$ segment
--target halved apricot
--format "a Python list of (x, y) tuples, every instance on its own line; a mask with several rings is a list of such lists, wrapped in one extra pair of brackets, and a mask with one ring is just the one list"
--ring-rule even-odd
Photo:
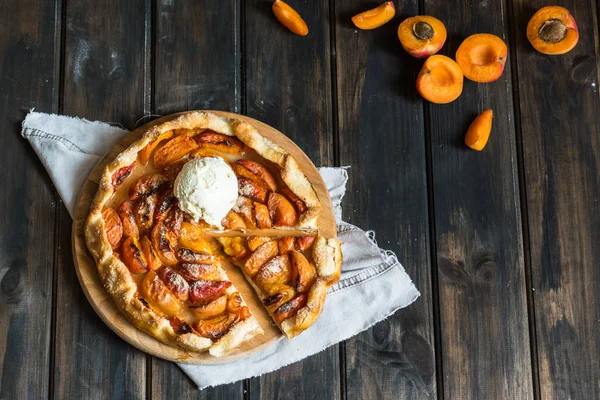
[(364, 30), (371, 30), (379, 27), (390, 21), (395, 16), (395, 8), (392, 1), (387, 1), (379, 6), (363, 12), (352, 17), (353, 24), (358, 28)]
[(266, 229), (272, 227), (272, 220), (268, 209), (266, 205), (254, 201), (254, 213), (257, 227), (261, 229)]
[(492, 126), (493, 112), (490, 108), (478, 116), (472, 123), (469, 128), (465, 137), (465, 144), (472, 149), (480, 151), (484, 148), (489, 138)]
[(109, 207), (102, 210), (102, 215), (105, 227), (106, 235), (110, 245), (114, 249), (118, 248), (120, 244), (121, 239), (123, 235), (123, 225), (121, 220), (115, 210)]
[(433, 55), (426, 60), (418, 76), (416, 83), (417, 90), (421, 96), (432, 103), (443, 104), (449, 103), (455, 100), (462, 93), (463, 85), (463, 74), (458, 64), (453, 60), (448, 57), (441, 55)]
[(206, 304), (195, 306), (190, 306), (189, 308), (195, 315), (201, 319), (209, 319), (224, 313), (227, 309), (228, 299), (227, 295), (224, 294)]
[(267, 262), (277, 255), (279, 250), (277, 241), (270, 241), (263, 244), (256, 249), (244, 264), (243, 269), (248, 276), (252, 278), (256, 275), (261, 267)]
[(198, 146), (194, 140), (190, 136), (181, 135), (183, 136), (178, 136), (171, 139), (155, 151), (153, 159), (154, 167), (158, 169), (161, 169), (181, 159), (193, 150)]
[(157, 270), (158, 268), (162, 267), (162, 264), (150, 240), (146, 235), (140, 239), (140, 244), (142, 252), (146, 260), (148, 267), (153, 270)]
[(123, 243), (121, 253), (122, 259), (124, 263), (132, 274), (144, 273), (148, 271), (148, 267), (147, 262), (141, 249), (138, 239), (134, 237), (128, 237)]
[(270, 192), (268, 199), (268, 209), (274, 226), (295, 226), (298, 220), (296, 210), (290, 201), (282, 195), (275, 192)]
[(209, 319), (205, 320), (201, 319), (194, 323), (194, 328), (201, 336), (206, 337), (212, 339), (217, 339), (226, 334), (231, 328), (240, 318), (239, 314), (235, 314), (227, 314)]
[(294, 315), (303, 307), (307, 304), (308, 297), (306, 294), (302, 293), (292, 300), (282, 305), (273, 312), (273, 316), (275, 320), (279, 323), (290, 317)]
[(166, 286), (154, 271), (149, 271), (145, 276), (140, 287), (140, 291), (146, 300), (157, 309), (170, 316), (175, 316), (180, 314), (183, 309), (183, 305), (171, 291)]
[(436, 53), (441, 49), (445, 42), (447, 37), (447, 32), (443, 23), (435, 17), (429, 16), (416, 16), (405, 19), (399, 26), (398, 31), (398, 36), (402, 46), (410, 55), (419, 58), (425, 58)]
[(164, 266), (155, 271), (166, 286), (179, 300), (184, 302), (188, 299), (190, 290), (188, 282), (180, 275), (172, 269), (168, 267)]
[(271, 173), (262, 165), (256, 162), (250, 160), (240, 159), (233, 166), (235, 173), (240, 177), (247, 178), (266, 189), (273, 191), (277, 191), (277, 185), (275, 180)]
[(202, 305), (222, 294), (228, 288), (233, 284), (229, 281), (221, 281), (199, 280), (194, 282), (190, 285), (189, 298), (190, 303), (194, 305)]
[(158, 174), (150, 174), (141, 177), (130, 187), (129, 192), (129, 196), (130, 200), (135, 201), (144, 196), (153, 194), (167, 188), (171, 186), (171, 182), (166, 175)]
[(255, 201), (262, 203), (266, 203), (269, 191), (261, 186), (260, 186), (253, 181), (247, 178), (238, 178), (238, 191), (240, 195), (245, 196)]
[(294, 205), (296, 209), (300, 214), (304, 213), (307, 209), (306, 205), (292, 190), (287, 187), (283, 187), (282, 189), (281, 187), (281, 193), (287, 197)]
[(527, 38), (535, 49), (543, 54), (556, 55), (567, 53), (574, 48), (578, 41), (579, 35), (577, 26), (573, 17), (566, 8), (558, 6), (548, 6), (542, 8), (535, 13), (530, 20), (527, 27)]
[(459, 47), (456, 53), (456, 60), (463, 72), (464, 76), (473, 81), (478, 82), (491, 82), (497, 80), (502, 75), (506, 62), (508, 51), (506, 44), (500, 37), (492, 34), (475, 34), (466, 38)]
[(292, 32), (298, 35), (302, 36), (306, 36), (308, 33), (308, 28), (306, 23), (296, 11), (286, 3), (280, 0), (275, 0), (272, 6), (272, 10), (278, 21), (282, 24)]
[(222, 220), (221, 223), (224, 228), (233, 230), (238, 229), (245, 229), (246, 225), (241, 215), (232, 210), (230, 210), (227, 214)]
[(245, 150), (245, 144), (235, 137), (208, 131), (210, 132), (202, 133), (194, 138), (200, 147), (210, 148), (216, 150), (229, 154), (242, 155)]
[(123, 226), (123, 234), (127, 237), (139, 237), (139, 229), (137, 225), (136, 219), (133, 212), (132, 204), (130, 201), (126, 200), (117, 208), (117, 212), (122, 222)]
[(171, 130), (163, 133), (155, 140), (146, 145), (143, 149), (138, 152), (138, 157), (140, 161), (143, 165), (146, 165), (156, 147), (164, 140), (169, 139), (173, 136), (173, 131)]

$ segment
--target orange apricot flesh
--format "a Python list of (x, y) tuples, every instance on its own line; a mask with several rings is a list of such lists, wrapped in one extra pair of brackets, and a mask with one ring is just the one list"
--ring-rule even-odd
[(379, 27), (390, 21), (395, 16), (395, 7), (392, 1), (388, 1), (377, 7), (355, 15), (352, 19), (353, 24), (358, 28), (364, 30), (371, 30)]
[(492, 127), (493, 111), (489, 109), (479, 115), (471, 124), (465, 137), (465, 144), (470, 148), (474, 150), (481, 151), (486, 145), (488, 141)]
[(567, 9), (559, 6), (548, 6), (542, 8), (535, 13), (530, 20), (527, 27), (527, 38), (535, 49), (544, 54), (553, 55), (557, 55), (566, 53), (573, 49), (577, 43), (579, 38), (578, 28), (574, 19)]
[(460, 66), (466, 78), (476, 82), (491, 82), (497, 80), (502, 75), (506, 61), (508, 52), (507, 46), (503, 40), (497, 36), (492, 34), (475, 34), (466, 38), (459, 47), (456, 53), (456, 61)]
[(281, 23), (292, 32), (298, 35), (302, 36), (306, 36), (308, 33), (308, 26), (298, 13), (290, 6), (286, 3), (280, 0), (275, 0), (272, 6), (272, 10), (275, 16), (278, 20)]
[(432, 103), (443, 104), (449, 103), (455, 100), (462, 93), (463, 85), (463, 74), (458, 64), (453, 60), (448, 57), (441, 55), (433, 55), (426, 60), (417, 78), (416, 84), (417, 90), (421, 96)]
[(399, 26), (398, 31), (398, 36), (403, 48), (411, 55), (418, 58), (425, 58), (436, 53), (441, 49), (445, 42), (447, 37), (447, 32), (443, 23), (436, 18), (429, 16), (416, 16), (405, 19)]

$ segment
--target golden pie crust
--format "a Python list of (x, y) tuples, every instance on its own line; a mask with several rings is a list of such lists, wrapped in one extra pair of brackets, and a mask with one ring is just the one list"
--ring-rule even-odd
[[(325, 238), (318, 235), (317, 220), (322, 208), (313, 187), (292, 156), (282, 148), (263, 137), (251, 124), (231, 118), (218, 116), (207, 112), (189, 112), (175, 119), (152, 127), (138, 140), (121, 153), (107, 165), (102, 175), (97, 193), (93, 200), (84, 230), (87, 246), (96, 263), (99, 275), (107, 292), (121, 311), (139, 328), (165, 343), (193, 351), (208, 351), (215, 356), (222, 356), (262, 331), (255, 317), (251, 315), (236, 319), (224, 335), (210, 338), (200, 336), (196, 329), (176, 329), (172, 322), (173, 318), (157, 310), (140, 295), (140, 283), (135, 279), (119, 253), (111, 245), (106, 219), (103, 215), (119, 187), (125, 184), (129, 175), (140, 165), (139, 154), (150, 145), (173, 132), (191, 131), (198, 132), (211, 132), (236, 138), (262, 158), (272, 163), (279, 171), (281, 180), (305, 206), (298, 214), (296, 226), (276, 227), (290, 234), (316, 236), (310, 248), (310, 258), (315, 267), (310, 287), (301, 287), (302, 293), (294, 291), (297, 297), (303, 296), (302, 306), (282, 321), (277, 321), (283, 332), (290, 338), (300, 333), (313, 324), (322, 310), (328, 288), (339, 279), (342, 261), (341, 246), (338, 240)], [(267, 296), (261, 287), (257, 286), (251, 277), (246, 277), (262, 300)], [(232, 257), (235, 264), (242, 266), (253, 253)], [(224, 293), (230, 297), (237, 291), (231, 286)], [(219, 267), (222, 281), (228, 281), (225, 272)], [(242, 300), (241, 306), (247, 308)]]

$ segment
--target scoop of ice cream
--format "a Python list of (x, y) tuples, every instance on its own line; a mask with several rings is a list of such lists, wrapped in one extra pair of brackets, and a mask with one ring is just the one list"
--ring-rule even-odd
[(238, 184), (236, 176), (230, 166), (220, 157), (207, 157), (203, 158), (196, 158), (186, 163), (176, 178), (174, 184), (174, 194), (179, 202), (179, 207), (193, 217), (196, 222), (201, 219), (214, 226), (221, 227), (222, 220), (235, 204), (238, 196)]

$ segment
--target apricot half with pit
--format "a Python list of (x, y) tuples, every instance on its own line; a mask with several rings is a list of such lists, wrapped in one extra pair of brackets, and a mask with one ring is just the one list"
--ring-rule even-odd
[(416, 83), (417, 90), (421, 96), (432, 103), (443, 104), (449, 103), (455, 100), (462, 93), (463, 85), (463, 74), (458, 64), (453, 60), (448, 57), (441, 55), (433, 55), (426, 60), (418, 76)]
[(476, 82), (491, 82), (497, 80), (503, 74), (508, 52), (507, 47), (504, 41), (496, 35), (490, 34), (475, 34), (466, 38), (459, 47), (456, 53), (456, 60), (462, 70), (465, 77)]
[(530, 20), (527, 27), (527, 38), (535, 49), (544, 54), (553, 55), (557, 55), (566, 53), (573, 49), (577, 43), (579, 38), (578, 28), (574, 19), (567, 9), (559, 6), (548, 6), (542, 8), (536, 12)]
[(447, 37), (447, 32), (443, 23), (435, 17), (427, 16), (416, 16), (405, 19), (399, 26), (398, 31), (398, 36), (403, 48), (411, 55), (418, 58), (425, 58), (436, 53), (441, 49), (445, 42)]

